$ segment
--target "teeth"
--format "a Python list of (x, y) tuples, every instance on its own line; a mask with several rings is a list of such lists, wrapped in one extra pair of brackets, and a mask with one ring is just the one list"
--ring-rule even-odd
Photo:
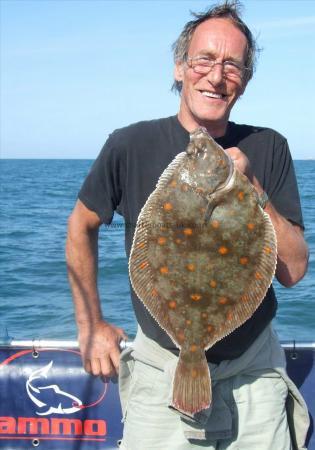
[(223, 98), (223, 95), (207, 91), (201, 91), (202, 95), (213, 98), (219, 99)]

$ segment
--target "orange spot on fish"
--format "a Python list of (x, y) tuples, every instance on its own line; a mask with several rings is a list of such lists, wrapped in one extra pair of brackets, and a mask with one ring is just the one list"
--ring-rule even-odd
[(215, 288), (217, 286), (217, 282), (215, 280), (211, 280), (209, 284), (212, 288)]
[(187, 184), (183, 184), (181, 187), (181, 189), (183, 192), (187, 192), (189, 188)]
[(260, 280), (264, 279), (263, 278), (263, 276), (259, 273), (261, 272), (256, 272), (255, 275), (255, 279)]
[(244, 302), (248, 302), (249, 298), (248, 295), (245, 294), (241, 296), (241, 301)]
[(180, 244), (182, 242), (181, 239), (177, 238), (176, 240), (175, 238), (175, 243), (178, 244)]
[(224, 305), (228, 303), (228, 299), (225, 297), (220, 297), (218, 301), (219, 304)]
[(144, 248), (145, 247), (145, 243), (143, 242), (139, 242), (137, 245), (138, 248)]
[(207, 330), (210, 334), (212, 332), (214, 328), (213, 327), (211, 324), (208, 324), (207, 326)]
[(183, 342), (185, 339), (185, 335), (183, 331), (179, 331), (177, 334), (177, 337), (180, 342)]
[(194, 368), (192, 369), (191, 370), (191, 377), (193, 378), (197, 378), (198, 376), (198, 371)]
[(201, 300), (202, 296), (199, 294), (191, 294), (190, 297), (193, 301), (197, 301)]
[(190, 228), (185, 228), (183, 231), (183, 233), (187, 236), (191, 236), (193, 234), (193, 230)]
[(227, 320), (230, 321), (232, 320), (233, 316), (232, 312), (230, 310), (226, 315)]
[(144, 269), (149, 265), (147, 261), (146, 262), (142, 262), (139, 266), (139, 267), (141, 270)]
[(214, 229), (218, 229), (220, 225), (219, 221), (215, 220), (213, 220), (212, 222), (211, 220), (211, 225)]
[(239, 200), (242, 201), (243, 201), (244, 197), (244, 192), (243, 191), (239, 191), (239, 193), (237, 195)]
[(251, 223), (248, 223), (247, 226), (248, 230), (252, 231), (255, 227), (255, 224)]
[(158, 293), (157, 289), (155, 288), (153, 288), (151, 292), (151, 294), (153, 297), (157, 297)]
[(206, 317), (207, 319), (208, 315), (206, 312), (202, 312), (201, 315), (201, 317), (205, 319)]
[(159, 237), (157, 241), (159, 245), (164, 245), (166, 242), (168, 240), (164, 237)]
[(186, 265), (187, 270), (192, 272), (195, 271), (195, 264), (191, 263), (190, 263)]
[(202, 188), (196, 188), (196, 192), (200, 194), (203, 194), (204, 193), (204, 189)]
[(164, 210), (167, 211), (171, 211), (173, 209), (173, 205), (169, 202), (166, 202), (163, 206)]
[(169, 185), (172, 187), (176, 187), (177, 185), (177, 181), (176, 180), (172, 180)]
[(163, 274), (168, 274), (169, 272), (169, 270), (167, 266), (164, 266), (160, 267), (160, 273)]
[(192, 344), (190, 347), (190, 351), (192, 352), (196, 352), (198, 348), (199, 347), (195, 344)]
[(177, 306), (177, 302), (173, 300), (169, 301), (168, 305), (170, 309), (176, 309)]
[(239, 264), (246, 265), (247, 265), (249, 261), (248, 257), (241, 257), (239, 261), (241, 263)]
[(223, 246), (221, 246), (220, 248), (219, 246), (218, 252), (222, 255), (226, 255), (229, 251), (227, 247)]
[(264, 246), (264, 251), (266, 254), (270, 254), (272, 251), (272, 249), (270, 247), (266, 246), (265, 248)]
[(189, 325), (187, 326), (191, 325), (192, 321), (189, 319), (186, 320), (186, 325)]

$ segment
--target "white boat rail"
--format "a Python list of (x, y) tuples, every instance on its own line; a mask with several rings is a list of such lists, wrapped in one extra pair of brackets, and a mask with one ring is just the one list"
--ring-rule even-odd
[[(44, 348), (59, 348), (78, 349), (79, 347), (78, 341), (74, 340), (65, 340), (43, 339), (33, 339), (21, 340), (10, 338), (5, 338), (0, 341), (0, 348), (6, 347), (23, 348), (37, 348), (35, 349)], [(281, 342), (281, 344), (284, 349), (315, 349), (315, 341), (304, 341), (286, 340)], [(123, 349), (132, 345), (132, 341), (121, 341), (120, 345), (121, 349)]]

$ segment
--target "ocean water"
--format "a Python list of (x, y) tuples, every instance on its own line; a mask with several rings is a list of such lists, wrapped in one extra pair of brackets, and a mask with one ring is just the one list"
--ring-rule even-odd
[[(0, 313), (0, 339), (6, 335), (6, 328), (10, 336), (16, 339), (37, 338), (76, 339), (76, 330), (71, 295), (67, 280), (64, 252), (66, 233), (67, 219), (75, 203), (78, 190), (93, 161), (86, 160), (1, 160), (0, 165), (1, 197), (1, 214), (0, 229), (1, 237), (0, 284), (1, 288)], [(295, 163), (306, 229), (305, 236), (311, 251), (309, 269), (307, 274), (302, 281), (292, 288), (283, 288), (276, 282), (274, 283), (279, 303), (278, 311), (274, 326), (282, 340), (314, 340), (315, 310), (314, 300), (315, 294), (315, 161), (299, 161)], [(101, 228), (100, 239), (99, 287), (104, 315), (106, 320), (124, 328), (131, 338), (135, 335), (136, 323), (130, 300), (126, 257), (124, 251), (124, 237), (123, 221), (119, 216), (115, 216), (115, 226)]]

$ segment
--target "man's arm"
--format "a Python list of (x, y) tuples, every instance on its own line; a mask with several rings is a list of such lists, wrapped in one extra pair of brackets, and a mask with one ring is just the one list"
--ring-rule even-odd
[[(269, 215), (275, 229), (277, 240), (277, 263), (276, 276), (279, 282), (286, 287), (290, 287), (297, 283), (305, 275), (308, 264), (308, 247), (304, 239), (302, 228), (298, 225), (292, 223), (279, 214), (270, 201), (268, 201), (265, 210)], [(257, 179), (252, 173), (248, 158), (236, 146), (226, 150), (233, 160), (236, 168), (242, 173), (247, 176), (255, 188), (259, 195), (263, 193), (263, 189)]]
[[(291, 287), (304, 277), (307, 270), (308, 262), (308, 248), (304, 238), (303, 229), (298, 225), (292, 223), (279, 214), (270, 201), (268, 201), (265, 210), (269, 215), (275, 229), (277, 240), (277, 260), (276, 277), (281, 284), (286, 287)], [(254, 176), (253, 184), (260, 195), (263, 191), (257, 179)]]
[(79, 199), (68, 221), (68, 233), (66, 247), (66, 256), (69, 280), (72, 291), (75, 309), (79, 343), (84, 366), (87, 371), (95, 375), (113, 376), (118, 372), (120, 351), (119, 346), (120, 341), (127, 338), (123, 330), (103, 321), (97, 285), (98, 257), (98, 233), (101, 222), (97, 214), (85, 207)]

